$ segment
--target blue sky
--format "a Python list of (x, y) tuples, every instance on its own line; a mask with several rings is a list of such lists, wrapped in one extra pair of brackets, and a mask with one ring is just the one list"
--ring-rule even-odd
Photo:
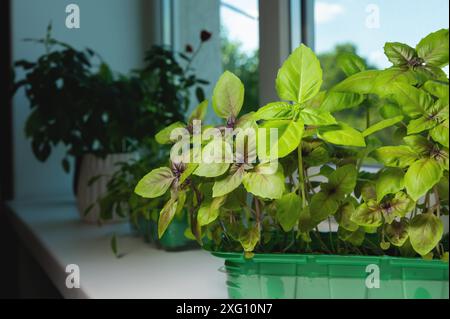
[[(357, 44), (359, 54), (369, 59), (371, 63), (379, 67), (385, 67), (389, 64), (383, 53), (384, 42), (392, 41), (403, 42), (414, 46), (427, 34), (436, 30), (449, 27), (449, 0), (330, 0), (316, 0), (315, 9), (315, 48), (318, 53), (329, 51), (338, 43), (352, 42)], [(223, 25), (228, 29), (230, 37), (241, 41), (245, 50), (250, 51), (258, 48), (258, 22), (247, 18), (223, 7), (221, 14)], [(258, 16), (258, 0), (224, 0), (224, 2), (231, 4), (256, 17)], [(379, 16), (379, 23), (371, 18)]]

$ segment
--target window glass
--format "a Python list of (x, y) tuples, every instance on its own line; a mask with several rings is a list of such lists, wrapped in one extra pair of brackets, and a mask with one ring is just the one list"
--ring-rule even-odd
[[(324, 89), (328, 89), (346, 77), (337, 67), (336, 58), (339, 53), (347, 51), (354, 52), (364, 58), (370, 68), (375, 69), (387, 68), (391, 65), (385, 56), (383, 48), (386, 42), (402, 42), (414, 47), (424, 37), (430, 33), (449, 26), (449, 0), (429, 0), (425, 1), (397, 0), (342, 0), (338, 1), (324, 0), (316, 0), (314, 9), (315, 50), (321, 61), (325, 76), (324, 81)], [(363, 128), (366, 122), (363, 113), (363, 109), (343, 111), (337, 116), (342, 120), (359, 128)], [(394, 143), (392, 137), (393, 132), (385, 130), (378, 137), (385, 142)], [(375, 107), (372, 121), (378, 120)]]
[(258, 78), (259, 56), (259, 37), (258, 0), (225, 0), (221, 2), (221, 43), (222, 65), (224, 70), (228, 70), (236, 74), (242, 81), (246, 88), (244, 112), (252, 111), (258, 108), (259, 104)]
[(449, 0), (429, 0), (425, 1), (397, 0), (342, 0), (338, 1), (322, 0), (315, 0), (315, 29), (316, 39), (315, 48), (318, 53), (333, 52), (339, 44), (353, 45), (360, 55), (366, 58), (371, 65), (378, 68), (384, 68), (391, 65), (384, 54), (383, 49), (385, 42), (399, 42), (406, 43), (414, 47), (423, 37), (430, 33), (449, 26)]

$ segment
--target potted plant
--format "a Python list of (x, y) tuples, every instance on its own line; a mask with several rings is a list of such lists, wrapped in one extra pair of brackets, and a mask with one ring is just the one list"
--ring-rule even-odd
[[(25, 74), (24, 79), (16, 82), (16, 89), (23, 87), (30, 103), (31, 111), (25, 126), (26, 136), (30, 139), (34, 155), (41, 161), (46, 161), (55, 146), (62, 145), (67, 153), (61, 162), (66, 173), (70, 171), (70, 158), (75, 158), (75, 167), (74, 190), (77, 196), (77, 203), (82, 219), (87, 222), (98, 222), (98, 207), (94, 207), (95, 200), (105, 189), (106, 179), (102, 176), (109, 176), (115, 169), (115, 163), (129, 160), (138, 145), (138, 141), (146, 132), (142, 124), (152, 118), (142, 104), (143, 90), (139, 81), (135, 78), (115, 75), (101, 59), (99, 68), (93, 68), (93, 59), (99, 56), (90, 49), (79, 51), (66, 44), (51, 38), (51, 26), (49, 26), (46, 38), (39, 40), (29, 40), (45, 45), (45, 53), (36, 62), (18, 61), (15, 66), (24, 70)], [(101, 175), (96, 185), (87, 185), (95, 175)], [(133, 123), (138, 123), (135, 127)]]
[[(62, 163), (65, 172), (70, 170), (70, 158), (75, 158), (74, 190), (76, 194), (79, 211), (84, 221), (94, 223), (99, 221), (100, 207), (95, 203), (106, 191), (108, 181), (117, 169), (117, 163), (127, 162), (136, 156), (141, 146), (152, 132), (156, 133), (159, 128), (169, 123), (183, 119), (183, 114), (188, 102), (185, 98), (189, 89), (200, 81), (188, 72), (184, 73), (177, 64), (167, 62), (168, 68), (155, 67), (149, 64), (147, 69), (128, 76), (113, 73), (107, 65), (90, 49), (79, 51), (51, 37), (51, 26), (49, 26), (46, 38), (32, 41), (43, 44), (46, 51), (36, 62), (18, 61), (15, 66), (25, 71), (25, 78), (16, 83), (15, 89), (24, 88), (32, 110), (26, 124), (26, 136), (30, 138), (34, 154), (41, 161), (45, 161), (50, 155), (53, 147), (62, 144), (67, 151)], [(172, 98), (172, 105), (153, 98), (160, 95), (162, 89), (172, 88), (176, 85), (182, 88), (177, 96)], [(110, 221), (123, 218), (126, 214), (126, 207), (116, 206)], [(93, 66), (93, 58), (99, 58), (100, 62), (98, 69)], [(158, 55), (159, 63), (172, 57)], [(151, 71), (152, 67), (163, 72)], [(155, 47), (150, 54), (157, 50)], [(162, 55), (167, 53), (160, 50)]]
[[(141, 158), (127, 163), (119, 163), (119, 169), (111, 178), (107, 185), (107, 193), (99, 199), (102, 220), (109, 220), (113, 217), (111, 213), (118, 207), (126, 207), (130, 219), (133, 232), (143, 236), (145, 240), (154, 243), (157, 247), (172, 251), (188, 249), (198, 246), (193, 239), (185, 237), (185, 230), (189, 228), (186, 211), (181, 210), (168, 230), (162, 238), (158, 238), (156, 227), (158, 213), (165, 203), (166, 198), (149, 201), (140, 197), (134, 193), (134, 188), (138, 182), (150, 169), (159, 167), (167, 161), (168, 147), (163, 132), (156, 135), (156, 139), (147, 139), (141, 146)], [(187, 45), (184, 53), (173, 52), (169, 47), (153, 46), (146, 54), (146, 63), (144, 68), (136, 71), (147, 90), (146, 99), (151, 107), (171, 109), (176, 114), (179, 121), (170, 126), (182, 126), (186, 111), (191, 102), (191, 89), (195, 87), (196, 98), (201, 102), (204, 98), (204, 87), (208, 82), (196, 77), (192, 64), (205, 43), (210, 40), (212, 34), (204, 30), (200, 34), (200, 43), (195, 50), (192, 45)], [(173, 117), (161, 118), (156, 128), (162, 128), (169, 124)], [(189, 122), (195, 114), (206, 111), (206, 105), (202, 104), (203, 106), (195, 110)], [(162, 146), (155, 143), (160, 142)]]
[[(322, 72), (319, 61), (309, 48), (302, 45), (291, 54), (278, 73), (276, 87), (281, 101), (264, 106), (254, 113), (239, 116), (243, 104), (244, 86), (236, 76), (226, 71), (218, 81), (212, 99), (214, 112), (224, 120), (224, 125), (213, 128), (201, 125), (202, 116), (193, 116), (193, 125), (174, 125), (158, 134), (174, 144), (171, 153), (171, 165), (153, 170), (142, 179), (136, 188), (136, 194), (149, 198), (171, 195), (159, 216), (158, 229), (161, 237), (178, 211), (184, 208), (189, 211), (192, 233), (200, 244), (208, 237), (204, 247), (225, 260), (229, 296), (235, 298), (448, 298), (448, 234), (444, 234), (443, 220), (448, 220), (448, 80), (441, 68), (448, 65), (448, 30), (442, 30), (425, 37), (415, 49), (400, 43), (388, 43), (384, 50), (395, 66), (382, 71), (367, 70), (359, 57), (349, 54), (342, 57), (339, 63), (349, 77), (327, 92), (321, 92)], [(368, 108), (367, 127), (362, 131), (336, 119), (336, 113), (347, 108), (373, 104), (364, 102), (372, 97), (382, 100), (380, 112), (386, 119), (373, 123)], [(381, 145), (376, 133), (392, 127), (404, 140), (404, 145)], [(363, 165), (367, 157), (380, 163), (378, 170), (366, 171)]]

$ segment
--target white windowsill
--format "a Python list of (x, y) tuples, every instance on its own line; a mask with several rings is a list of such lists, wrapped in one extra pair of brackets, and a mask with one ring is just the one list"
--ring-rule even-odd
[[(65, 298), (128, 298), (149, 299), (153, 298), (186, 299), (227, 298), (225, 275), (217, 270), (223, 265), (223, 261), (202, 250), (172, 253), (155, 249), (141, 239), (131, 236), (128, 223), (104, 226), (100, 227), (83, 224), (80, 220), (75, 204), (72, 200), (55, 202), (10, 202), (13, 224), (21, 239), (48, 275), (51, 280)], [(65, 271), (68, 264), (77, 264), (80, 268), (81, 287), (77, 289), (67, 289), (65, 283), (67, 274)], [(111, 251), (110, 240), (113, 233), (117, 233), (119, 252), (126, 255), (118, 260)]]

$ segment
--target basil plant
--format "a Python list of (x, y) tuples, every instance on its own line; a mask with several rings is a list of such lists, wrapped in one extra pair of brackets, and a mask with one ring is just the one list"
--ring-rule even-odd
[[(244, 86), (235, 75), (226, 71), (217, 82), (212, 99), (212, 109), (224, 123), (214, 127), (203, 124), (209, 102), (204, 100), (194, 111), (187, 123), (176, 122), (156, 135), (159, 144), (173, 144), (169, 166), (153, 170), (140, 181), (135, 190), (138, 195), (151, 199), (166, 195), (169, 199), (160, 212), (158, 227), (159, 236), (163, 235), (174, 216), (186, 209), (190, 217), (190, 227), (186, 233), (208, 249), (227, 251), (244, 251), (249, 258), (254, 253), (311, 253), (410, 256), (420, 255), (426, 258), (444, 258), (448, 257), (442, 219), (448, 212), (448, 117), (449, 99), (448, 78), (442, 68), (448, 65), (448, 30), (441, 30), (426, 37), (415, 48), (399, 43), (386, 43), (385, 52), (393, 66), (385, 70), (369, 70), (361, 58), (350, 53), (339, 57), (338, 64), (348, 77), (327, 92), (322, 90), (323, 72), (319, 61), (311, 49), (302, 45), (291, 54), (278, 72), (276, 84), (279, 100), (262, 107), (256, 112), (240, 115), (244, 102)], [(366, 114), (366, 127), (359, 129), (338, 119), (339, 112), (360, 106)], [(386, 129), (402, 141), (402, 145), (383, 145), (377, 135)], [(366, 170), (366, 163), (376, 163), (377, 169)], [(372, 120), (375, 112), (381, 120)]]

